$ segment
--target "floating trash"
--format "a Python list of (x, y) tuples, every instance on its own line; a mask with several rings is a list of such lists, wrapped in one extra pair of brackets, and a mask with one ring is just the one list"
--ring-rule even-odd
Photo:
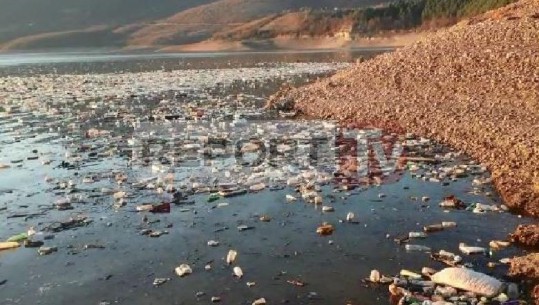
[(239, 278), (242, 278), (243, 276), (243, 272), (241, 268), (237, 266), (233, 268), (234, 277), (235, 276)]
[(192, 270), (190, 266), (186, 264), (181, 264), (180, 266), (175, 269), (176, 274), (181, 277), (188, 276), (186, 275), (192, 274)]
[(238, 254), (237, 251), (233, 250), (229, 250), (229, 251), (226, 257), (226, 263), (230, 265), (230, 264), (234, 263)]

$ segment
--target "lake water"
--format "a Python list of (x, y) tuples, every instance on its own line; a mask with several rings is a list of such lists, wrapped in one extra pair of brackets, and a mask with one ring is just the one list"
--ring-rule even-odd
[(371, 48), (367, 49), (356, 49), (337, 51), (302, 51), (292, 52), (288, 51), (248, 52), (193, 53), (120, 53), (113, 51), (106, 52), (98, 51), (85, 51), (54, 53), (0, 53), (0, 75), (29, 74), (57, 72), (62, 73), (103, 73), (119, 71), (128, 72), (135, 72), (152, 71), (158, 69), (172, 70), (177, 69), (224, 68), (233, 67), (250, 67), (260, 63), (277, 62), (304, 62), (353, 61), (359, 57), (369, 57), (392, 50), (392, 48)]
[[(0, 171), (0, 240), (33, 229), (51, 237), (44, 245), (57, 247), (58, 251), (41, 257), (33, 247), (0, 252), (0, 299), (3, 304), (209, 304), (211, 297), (221, 297), (221, 304), (249, 304), (263, 296), (270, 304), (389, 304), (387, 286), (371, 286), (362, 282), (374, 268), (391, 277), (403, 269), (419, 271), (424, 266), (441, 269), (445, 265), (430, 259), (429, 253), (408, 252), (393, 239), (430, 225), (452, 220), (458, 226), (409, 242), (458, 253), (459, 242), (487, 247), (490, 240), (503, 239), (519, 224), (533, 221), (504, 212), (473, 213), (469, 210), (444, 210), (437, 205), (447, 196), (454, 195), (467, 204), (481, 203), (500, 207), (502, 203), (490, 183), (477, 184), (491, 175), (465, 156), (427, 140), (366, 130), (355, 139), (368, 141), (365, 152), (368, 175), (351, 184), (343, 164), (358, 154), (331, 155), (345, 149), (334, 138), (326, 150), (321, 149), (318, 167), (299, 162), (301, 154), (281, 158), (278, 167), (268, 163), (259, 167), (234, 164), (235, 159), (203, 166), (188, 166), (183, 150), (177, 156), (179, 164), (166, 159), (175, 151), (163, 150), (153, 157), (133, 158), (134, 142), (162, 130), (179, 138), (208, 121), (218, 124), (240, 113), (249, 118), (256, 116), (255, 132), (244, 137), (274, 135), (289, 141), (306, 132), (311, 138), (341, 130), (308, 127), (310, 123), (296, 120), (292, 132), (272, 128), (291, 121), (262, 111), (265, 99), (284, 85), (302, 85), (347, 64), (319, 64), (330, 62), (352, 62), (359, 56), (372, 56), (381, 50), (361, 52), (146, 55), (72, 54), (0, 56), (3, 108), (0, 118), (0, 164), (10, 165)], [(522, 252), (519, 248), (512, 247), (487, 255), (463, 256), (477, 270), (503, 279), (507, 266), (487, 267), (487, 263)], [(385, 151), (404, 146), (401, 156), (437, 159), (435, 164), (420, 162), (381, 167), (382, 159), (373, 157), (376, 144)], [(264, 189), (229, 198), (214, 198), (210, 193), (231, 182), (245, 189), (264, 182)], [(334, 212), (322, 212), (322, 207), (305, 201), (290, 180), (296, 178), (304, 186), (311, 183), (325, 206), (332, 206)], [(173, 202), (170, 213), (137, 212), (136, 206), (171, 201), (171, 187), (186, 197)], [(237, 278), (224, 259), (231, 248), (239, 253), (234, 266), (241, 267), (245, 276)], [(72, 217), (83, 217), (92, 221), (80, 226), (60, 229)], [(315, 230), (326, 221), (336, 229), (331, 236), (319, 236)], [(173, 270), (181, 264), (189, 264), (194, 273), (180, 279)], [(141, 230), (168, 231), (159, 237), (142, 236)], [(452, 179), (447, 168), (468, 169)], [(112, 194), (126, 192), (123, 205)], [(162, 286), (154, 287), (155, 278), (169, 279)], [(226, 129), (229, 140), (241, 129)], [(355, 215), (355, 222), (343, 221), (350, 212)], [(216, 248), (206, 245), (211, 239), (220, 242)], [(172, 132), (173, 126), (192, 126)], [(59, 211), (54, 204), (71, 208)], [(292, 285), (292, 281), (304, 282), (305, 286)], [(269, 178), (271, 169), (278, 170), (273, 178)], [(181, 119), (172, 123), (165, 116)], [(286, 195), (298, 198), (289, 203)]]

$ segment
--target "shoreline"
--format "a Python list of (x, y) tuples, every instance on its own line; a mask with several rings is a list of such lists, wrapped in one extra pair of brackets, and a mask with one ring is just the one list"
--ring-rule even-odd
[(341, 38), (327, 37), (304, 38), (288, 37), (284, 36), (270, 39), (261, 39), (237, 41), (233, 40), (229, 41), (225, 40), (208, 40), (191, 44), (172, 46), (166, 46), (157, 49), (160, 52), (215, 52), (276, 51), (290, 52), (299, 51), (332, 51), (362, 49), (397, 48), (409, 45), (421, 39), (426, 34), (422, 32), (418, 33), (413, 32), (384, 36), (377, 36), (369, 38), (361, 38), (349, 40)]
[(425, 36), (428, 32), (409, 32), (358, 38), (349, 40), (341, 38), (329, 37), (310, 37), (302, 38), (282, 36), (270, 39), (234, 40), (206, 40), (190, 44), (145, 46), (129, 45), (121, 47), (82, 48), (34, 48), (12, 49), (0, 46), (0, 56), (18, 54), (24, 54), (28, 55), (54, 53), (96, 53), (119, 54), (135, 54), (146, 53), (165, 54), (184, 53), (188, 54), (209, 53), (282, 52), (317, 52), (351, 51), (359, 49), (394, 49), (412, 44)]

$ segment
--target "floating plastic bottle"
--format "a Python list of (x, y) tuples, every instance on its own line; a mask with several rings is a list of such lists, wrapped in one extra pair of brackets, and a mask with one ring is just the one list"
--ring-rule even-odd
[(413, 251), (426, 252), (431, 251), (431, 248), (430, 248), (426, 246), (420, 245), (408, 244), (404, 246), (407, 251)]
[(426, 238), (427, 236), (428, 235), (424, 232), (409, 232), (409, 238)]
[(17, 248), (21, 245), (17, 242), (0, 242), (0, 252), (1, 250), (5, 250)]

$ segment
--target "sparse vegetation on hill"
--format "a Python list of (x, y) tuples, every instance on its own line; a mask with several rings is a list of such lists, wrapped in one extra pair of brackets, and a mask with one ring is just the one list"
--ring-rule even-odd
[(213, 36), (217, 39), (262, 39), (280, 36), (334, 36), (344, 31), (361, 35), (374, 35), (384, 31), (407, 30), (418, 28), (435, 28), (453, 24), (463, 18), (471, 17), (492, 9), (507, 5), (515, 0), (400, 0), (382, 6), (343, 10), (305, 10), (298, 12), (283, 13), (244, 24), (236, 28), (222, 31)]

